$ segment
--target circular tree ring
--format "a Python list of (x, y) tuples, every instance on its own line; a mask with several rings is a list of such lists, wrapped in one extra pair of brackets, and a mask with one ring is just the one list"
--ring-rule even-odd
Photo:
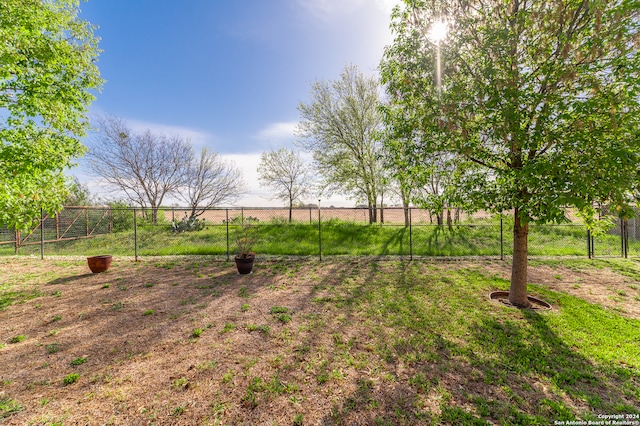
[[(494, 291), (489, 294), (490, 300), (503, 304), (507, 306), (521, 308), (512, 304), (509, 300), (509, 291)], [(527, 297), (531, 305), (529, 308), (525, 308), (523, 309), (540, 310), (549, 310), (552, 308), (550, 304), (543, 300), (529, 295)]]

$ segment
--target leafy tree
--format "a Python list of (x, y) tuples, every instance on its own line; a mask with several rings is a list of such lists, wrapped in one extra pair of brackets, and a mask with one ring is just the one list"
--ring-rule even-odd
[(275, 198), (288, 202), (289, 210), (289, 221), (292, 222), (292, 211), (294, 203), (310, 193), (313, 177), (311, 170), (301, 157), (299, 153), (285, 148), (282, 148), (262, 153), (260, 163), (258, 167), (258, 172), (261, 185), (271, 188), (275, 193)]
[(111, 200), (106, 203), (109, 207), (111, 211), (112, 219), (113, 232), (131, 231), (134, 227), (134, 219), (133, 215), (135, 214), (134, 207), (128, 200)]
[(336, 190), (360, 200), (366, 200), (370, 214), (370, 222), (377, 221), (376, 205), (382, 189), (383, 166), (379, 157), (380, 145), (375, 136), (382, 123), (382, 118), (378, 109), (379, 101), (378, 93), (379, 87), (378, 81), (359, 72), (356, 66), (349, 66), (344, 69), (339, 79), (332, 81), (316, 81), (312, 86), (311, 100), (298, 106), (301, 118), (297, 131), (301, 137), (300, 144), (307, 150), (312, 152), (316, 167), (323, 179), (322, 185), (325, 189)]
[(68, 195), (64, 202), (64, 206), (88, 206), (92, 204), (90, 191), (87, 185), (80, 182), (78, 178), (74, 176), (69, 179), (67, 185)]
[[(527, 248), (529, 224), (565, 221), (567, 207), (577, 208), (591, 224), (594, 214), (593, 203), (597, 201), (617, 203), (623, 199), (629, 184), (637, 179), (638, 149), (638, 98), (640, 94), (639, 55), (640, 2), (636, 0), (609, 1), (605, 0), (404, 0), (404, 7), (394, 10), (393, 26), (396, 41), (386, 50), (382, 66), (383, 81), (394, 102), (390, 108), (393, 116), (401, 116), (418, 135), (428, 135), (431, 143), (415, 146), (415, 154), (427, 159), (435, 152), (449, 152), (477, 165), (463, 176), (458, 183), (476, 207), (495, 212), (514, 211), (514, 250), (509, 301), (516, 306), (530, 306), (527, 296)], [(443, 65), (442, 91), (436, 87), (434, 74), (437, 46), (426, 39), (426, 31), (442, 18), (448, 19), (450, 34), (440, 45)]]
[(207, 149), (203, 148), (199, 157), (192, 156), (187, 167), (182, 188), (175, 194), (186, 202), (191, 210), (190, 219), (199, 216), (207, 209), (228, 202), (235, 201), (244, 191), (244, 184), (240, 170), (233, 165), (223, 161), (218, 154)]
[(174, 192), (183, 185), (185, 174), (192, 163), (193, 151), (189, 142), (178, 136), (169, 137), (153, 134), (150, 130), (140, 133), (133, 133), (120, 118), (105, 116), (98, 119), (99, 135), (89, 146), (89, 166), (94, 174), (101, 177), (118, 191), (122, 191), (128, 200), (142, 207), (150, 207), (152, 212), (152, 222), (156, 223), (158, 219), (158, 209), (167, 195)]
[(51, 215), (60, 210), (67, 195), (64, 171), (72, 165), (72, 159), (85, 153), (80, 140), (87, 130), (86, 111), (94, 97), (91, 91), (99, 88), (102, 83), (96, 63), (99, 52), (92, 25), (78, 18), (78, 0), (43, 1), (39, 0), (1, 0), (0, 5), (0, 116), (0, 223), (14, 229), (27, 230), (40, 215), (41, 208)]

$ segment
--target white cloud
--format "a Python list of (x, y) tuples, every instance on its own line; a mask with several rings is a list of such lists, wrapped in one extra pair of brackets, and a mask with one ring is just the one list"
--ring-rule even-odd
[(390, 14), (394, 6), (402, 3), (402, 0), (312, 0), (297, 0), (298, 5), (310, 15), (318, 19), (325, 20), (329, 20), (341, 15), (347, 15), (356, 10), (364, 8), (369, 10), (378, 9), (388, 15)]
[[(260, 161), (261, 153), (248, 153), (244, 154), (220, 154), (224, 160), (233, 162), (242, 172), (248, 191), (244, 196), (235, 203), (236, 206), (253, 207), (281, 207), (285, 205), (284, 201), (271, 199), (272, 195), (267, 189), (260, 186), (257, 169)], [(333, 205), (337, 207), (350, 207), (354, 205), (353, 201), (348, 200), (338, 195), (334, 195), (330, 197), (322, 197), (322, 204), (326, 206)], [(303, 201), (311, 203), (317, 203), (317, 198), (313, 196)]]
[(365, 0), (297, 0), (297, 2), (304, 10), (315, 18), (325, 20), (330, 19), (337, 15), (350, 13), (364, 3)]
[(189, 139), (195, 148), (200, 148), (208, 145), (212, 145), (215, 141), (215, 136), (209, 133), (199, 130), (186, 127), (155, 123), (129, 119), (125, 119), (126, 123), (130, 126), (132, 131), (139, 132), (149, 130), (153, 133), (162, 134), (168, 136), (180, 136)]
[(393, 9), (396, 5), (400, 5), (402, 2), (402, 0), (375, 0), (375, 5), (384, 12), (388, 14), (390, 14)]
[(261, 130), (256, 135), (256, 139), (267, 142), (271, 144), (280, 144), (292, 142), (295, 138), (295, 130), (298, 124), (297, 122), (278, 122), (270, 124)]
[[(282, 207), (285, 203), (280, 200), (274, 200), (269, 190), (260, 186), (257, 169), (260, 162), (261, 153), (257, 152), (250, 153), (221, 153), (219, 158), (231, 163), (236, 167), (240, 169), (248, 191), (233, 204), (237, 207)], [(80, 182), (87, 185), (92, 196), (107, 198), (124, 198), (123, 194), (113, 188), (102, 179), (86, 173), (81, 166), (69, 170), (70, 175), (77, 176)], [(322, 201), (323, 206), (349, 207), (355, 204), (351, 201), (338, 195), (329, 197), (323, 196)], [(166, 206), (173, 205), (184, 205), (184, 202), (173, 197), (167, 197), (162, 203)], [(310, 197), (305, 202), (317, 203), (316, 197)], [(158, 131), (159, 128), (151, 128), (151, 130)]]
[(221, 154), (220, 157), (225, 161), (230, 162), (241, 171), (246, 187), (247, 193), (242, 196), (235, 204), (238, 206), (252, 207), (261, 206), (269, 207), (276, 206), (282, 206), (281, 202), (270, 200), (270, 194), (260, 187), (257, 170), (260, 160), (261, 153), (239, 153), (237, 154)]

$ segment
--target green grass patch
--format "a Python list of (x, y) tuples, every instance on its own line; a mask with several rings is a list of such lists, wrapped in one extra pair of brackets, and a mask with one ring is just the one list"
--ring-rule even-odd
[(0, 419), (6, 418), (22, 410), (23, 408), (19, 403), (9, 398), (4, 397), (0, 395)]
[(249, 332), (257, 331), (262, 333), (268, 336), (270, 329), (271, 328), (267, 325), (250, 324), (246, 326), (246, 327)]
[[(503, 245), (500, 241), (501, 227), (498, 217), (439, 226), (428, 222), (415, 222), (410, 229), (400, 224), (369, 224), (365, 222), (330, 219), (321, 222), (322, 251), (326, 255), (356, 255), (377, 256), (412, 255), (421, 256), (498, 256), (502, 252), (506, 255), (512, 255), (512, 219), (504, 219), (502, 227)], [(194, 232), (174, 233), (168, 223), (155, 226), (143, 225), (137, 229), (138, 254), (142, 256), (185, 255), (227, 255), (227, 226), (209, 225), (203, 230)], [(299, 222), (288, 223), (280, 221), (254, 222), (258, 236), (258, 242), (253, 249), (258, 253), (268, 255), (292, 255), (307, 256), (319, 254), (319, 232), (317, 223)], [(529, 248), (531, 255), (548, 256), (587, 256), (587, 233), (584, 225), (578, 223), (555, 225), (530, 225)], [(89, 240), (70, 241), (63, 244), (54, 244), (48, 252), (53, 255), (85, 255), (98, 254), (108, 248), (113, 255), (132, 255), (133, 231), (124, 231), (98, 236)], [(615, 235), (602, 235), (595, 239), (596, 255), (620, 255), (620, 237)], [(238, 224), (232, 224), (229, 229), (231, 247)], [(637, 240), (631, 239), (630, 243), (634, 248)]]
[[(624, 400), (640, 397), (637, 387), (640, 382), (640, 339), (637, 332), (640, 321), (618, 315), (578, 298), (532, 286), (529, 290), (556, 306), (552, 312), (538, 313), (513, 309), (488, 302), (486, 296), (491, 290), (508, 288), (508, 282), (485, 276), (474, 270), (431, 270), (412, 264), (396, 264), (395, 270), (374, 278), (377, 285), (365, 287), (361, 296), (352, 301), (363, 307), (372, 321), (382, 321), (382, 326), (377, 327), (376, 351), (386, 362), (413, 365), (437, 362), (451, 370), (451, 360), (468, 365), (477, 374), (470, 379), (483, 382), (485, 386), (514, 389), (514, 406), (488, 407), (477, 398), (478, 410), (492, 416), (521, 418), (517, 424), (546, 422), (550, 419), (530, 402), (536, 391), (525, 388), (522, 383), (537, 383), (556, 389), (556, 393), (580, 401), (595, 401), (593, 408), (618, 412), (622, 409), (637, 413), (638, 409)], [(429, 392), (440, 380), (439, 374), (418, 373), (408, 381), (419, 393)], [(446, 411), (438, 421), (467, 423), (469, 413)], [(612, 399), (606, 402), (599, 395), (603, 390)], [(524, 408), (516, 408), (521, 400)], [(464, 397), (482, 398), (472, 394)], [(529, 412), (535, 415), (524, 415), (523, 411)]]
[(70, 364), (72, 366), (78, 366), (83, 364), (87, 362), (87, 358), (85, 357), (78, 357), (71, 361)]
[(9, 339), (9, 343), (14, 344), (22, 342), (27, 339), (27, 336), (25, 335), (20, 334), (20, 335), (13, 336), (13, 337)]
[(58, 343), (53, 343), (45, 345), (45, 350), (46, 348), (47, 353), (51, 354), (59, 352), (62, 348), (60, 344)]
[(16, 286), (12, 285), (0, 285), (0, 311), (5, 310), (6, 308), (14, 303), (21, 303), (38, 297), (42, 297), (44, 294), (38, 290), (32, 290), (28, 291), (24, 290), (20, 291), (11, 290)]
[(79, 379), (80, 375), (77, 373), (73, 373), (69, 374), (63, 378), (63, 384), (66, 385), (70, 385), (77, 382)]

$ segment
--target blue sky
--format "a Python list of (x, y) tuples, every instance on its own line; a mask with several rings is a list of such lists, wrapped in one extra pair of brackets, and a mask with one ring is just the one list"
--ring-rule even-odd
[[(295, 138), (293, 131), (299, 118), (297, 105), (310, 99), (310, 84), (316, 80), (336, 79), (346, 64), (355, 64), (365, 73), (376, 74), (384, 46), (393, 41), (389, 28), (391, 8), (398, 0), (182, 0), (90, 0), (81, 4), (81, 18), (98, 26), (96, 33), (101, 39), (100, 72), (106, 83), (91, 108), (92, 113), (109, 113), (125, 119), (133, 129), (148, 129), (169, 135), (178, 134), (190, 138), (196, 148), (206, 146), (221, 154), (242, 169), (251, 192), (236, 204), (245, 206), (282, 205), (268, 200), (268, 194), (258, 186), (256, 169), (260, 153), (270, 148), (291, 147)], [(71, 171), (88, 184), (94, 193), (99, 186), (81, 168)], [(354, 205), (338, 197), (326, 200), (330, 205)]]

